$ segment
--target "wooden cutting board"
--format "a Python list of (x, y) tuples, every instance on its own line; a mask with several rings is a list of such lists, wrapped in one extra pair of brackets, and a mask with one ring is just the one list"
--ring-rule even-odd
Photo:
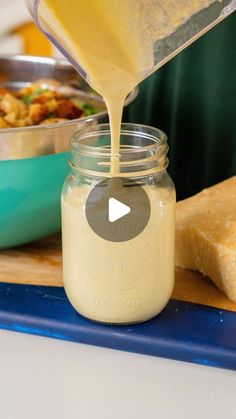
[[(42, 240), (29, 245), (0, 251), (0, 282), (18, 283), (25, 284), (58, 286), (63, 286), (62, 281), (62, 265), (61, 236), (56, 234), (55, 236)], [(201, 304), (224, 309), (236, 312), (236, 304), (228, 300), (226, 296), (218, 290), (210, 280), (195, 272), (180, 269), (176, 269), (176, 278), (174, 290), (172, 296), (173, 299)]]

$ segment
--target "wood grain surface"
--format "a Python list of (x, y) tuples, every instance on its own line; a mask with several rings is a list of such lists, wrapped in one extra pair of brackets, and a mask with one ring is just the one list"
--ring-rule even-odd
[(62, 286), (62, 262), (61, 239), (60, 235), (56, 235), (52, 237), (35, 242), (25, 246), (0, 251), (0, 282), (18, 283), (27, 284), (39, 285)]
[[(62, 286), (62, 262), (61, 239), (59, 234), (54, 236), (34, 243), (29, 245), (0, 251), (0, 282), (19, 283), (26, 284), (39, 285)], [(207, 278), (196, 272), (179, 269), (176, 269), (176, 280), (172, 298), (183, 301), (197, 303), (214, 307), (225, 309), (236, 312), (236, 304), (228, 300), (226, 296), (216, 288), (214, 284)]]

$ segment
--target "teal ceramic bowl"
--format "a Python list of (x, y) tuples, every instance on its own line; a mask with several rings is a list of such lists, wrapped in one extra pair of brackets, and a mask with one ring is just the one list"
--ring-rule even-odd
[[(0, 87), (8, 86), (14, 89), (25, 85), (40, 78), (55, 79), (65, 84), (65, 90), (73, 89), (73, 96), (76, 92), (78, 97), (98, 107), (102, 111), (92, 116), (59, 124), (20, 128), (0, 129), (0, 248), (12, 247), (28, 243), (50, 235), (59, 231), (61, 226), (60, 203), (61, 190), (65, 179), (69, 172), (68, 162), (71, 136), (77, 131), (98, 123), (107, 121), (107, 113), (102, 99), (91, 91), (89, 87), (66, 61), (39, 57), (11, 56), (7, 57), (0, 57)], [(137, 90), (128, 97), (126, 104), (130, 103), (137, 95)]]
[(4, 248), (24, 244), (47, 236), (60, 230), (60, 196), (61, 190), (64, 180), (68, 173), (68, 159), (69, 153), (61, 153), (57, 154), (41, 156), (32, 158), (3, 161), (0, 162), (0, 248)]

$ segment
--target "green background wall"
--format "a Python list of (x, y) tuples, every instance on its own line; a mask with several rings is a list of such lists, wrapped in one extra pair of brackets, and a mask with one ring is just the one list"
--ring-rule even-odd
[(236, 13), (234, 13), (146, 80), (140, 86), (140, 95), (136, 102), (126, 111), (125, 118), (132, 122), (137, 122), (152, 125), (162, 129), (167, 133), (170, 147), (169, 157), (170, 161), (169, 171), (176, 185), (178, 198), (183, 198), (230, 176), (236, 174)]

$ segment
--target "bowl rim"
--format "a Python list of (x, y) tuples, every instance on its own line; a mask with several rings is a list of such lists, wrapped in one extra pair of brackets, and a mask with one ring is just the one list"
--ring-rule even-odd
[[(0, 134), (18, 133), (39, 130), (45, 130), (45, 131), (57, 128), (60, 129), (69, 126), (77, 125), (84, 122), (89, 122), (102, 117), (108, 114), (107, 110), (103, 110), (103, 111), (96, 113), (93, 115), (75, 119), (64, 122), (60, 122), (52, 124), (44, 125), (38, 125), (22, 127), (2, 128), (0, 130)], [(52, 65), (57, 65), (57, 66), (74, 68), (66, 59), (62, 58), (47, 57), (41, 56), (16, 54), (0, 54), (0, 60), (8, 60), (39, 63), (39, 62)], [(132, 92), (130, 92), (125, 101), (125, 107), (134, 101), (137, 97), (140, 89), (136, 87)], [(97, 99), (104, 103), (104, 99), (100, 95), (95, 92), (95, 94), (91, 94), (92, 97)], [(83, 79), (87, 84), (87, 81)]]

